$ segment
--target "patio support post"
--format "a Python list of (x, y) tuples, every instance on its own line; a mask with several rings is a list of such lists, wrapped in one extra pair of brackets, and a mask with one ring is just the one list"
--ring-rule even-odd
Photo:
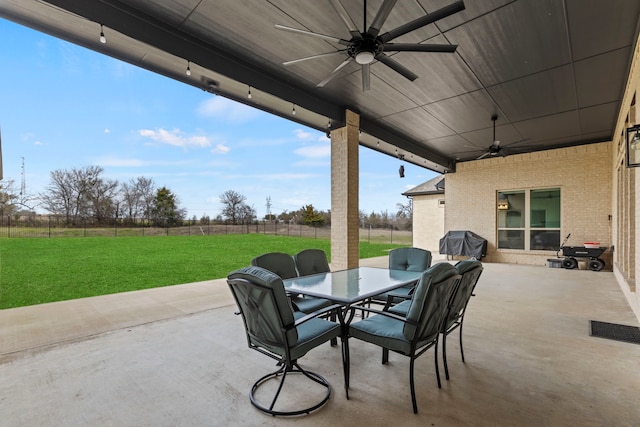
[(331, 131), (331, 262), (332, 270), (336, 270), (359, 267), (359, 161), (358, 157), (359, 141), (359, 128), (360, 118), (357, 113), (347, 110), (345, 118), (346, 126)]

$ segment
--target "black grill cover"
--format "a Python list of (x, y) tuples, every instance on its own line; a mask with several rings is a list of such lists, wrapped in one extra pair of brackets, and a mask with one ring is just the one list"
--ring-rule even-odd
[(470, 231), (450, 231), (445, 234), (445, 236), (439, 240), (439, 254), (466, 256), (474, 257), (479, 260), (486, 255), (487, 249), (487, 240), (476, 234)]

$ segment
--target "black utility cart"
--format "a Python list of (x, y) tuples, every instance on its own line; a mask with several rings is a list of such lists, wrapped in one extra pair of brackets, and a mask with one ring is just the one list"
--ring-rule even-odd
[(593, 271), (599, 271), (603, 269), (606, 263), (600, 257), (607, 248), (605, 247), (600, 247), (590, 248), (582, 246), (562, 246), (561, 248), (564, 258), (562, 262), (562, 267), (566, 269), (574, 269), (578, 267), (578, 260), (575, 258), (588, 258), (588, 268)]

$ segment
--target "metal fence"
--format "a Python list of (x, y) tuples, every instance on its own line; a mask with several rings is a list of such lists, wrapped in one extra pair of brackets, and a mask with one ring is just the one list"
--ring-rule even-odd
[[(73, 224), (68, 224), (64, 217), (36, 215), (37, 216), (0, 216), (0, 238), (44, 238), (77, 237), (170, 236), (240, 234), (263, 234), (322, 239), (331, 239), (331, 226), (316, 227), (279, 221), (260, 221), (244, 224), (232, 224), (218, 221), (184, 220), (180, 226), (164, 227), (151, 226), (149, 221), (141, 220), (135, 222), (120, 219), (112, 220), (110, 225), (99, 224), (91, 219), (81, 219)], [(360, 240), (377, 243), (412, 244), (412, 232), (396, 230), (392, 227), (384, 228), (376, 228), (369, 227), (360, 229)]]

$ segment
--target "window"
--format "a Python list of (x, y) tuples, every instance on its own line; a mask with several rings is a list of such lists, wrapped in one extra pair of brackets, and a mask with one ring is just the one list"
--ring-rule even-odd
[(497, 207), (498, 249), (543, 250), (558, 250), (560, 246), (560, 189), (556, 188), (544, 189), (501, 191), (497, 192)]

